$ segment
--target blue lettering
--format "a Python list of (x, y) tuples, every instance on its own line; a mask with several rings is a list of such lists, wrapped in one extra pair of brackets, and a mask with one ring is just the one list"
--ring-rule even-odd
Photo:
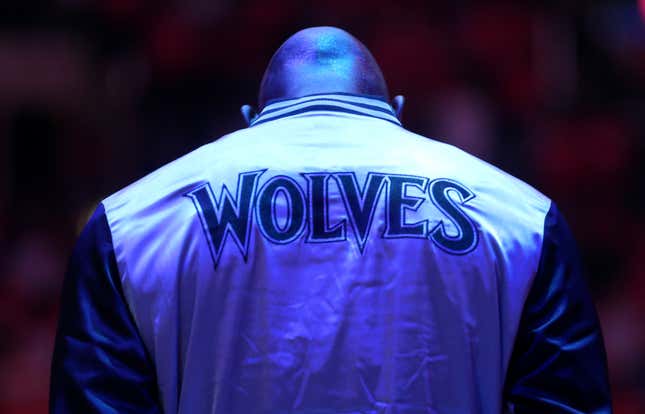
[(438, 179), (432, 181), (429, 186), (429, 193), (432, 201), (452, 222), (456, 226), (458, 233), (456, 236), (450, 236), (446, 233), (443, 221), (440, 221), (430, 232), (430, 237), (434, 243), (446, 251), (452, 254), (464, 254), (470, 252), (476, 247), (478, 240), (477, 232), (474, 224), (468, 216), (460, 209), (455, 201), (449, 196), (449, 192), (454, 193), (460, 197), (462, 205), (475, 197), (475, 194), (463, 185), (455, 181), (447, 179)]
[(329, 214), (329, 200), (328, 187), (331, 174), (327, 173), (307, 173), (303, 175), (307, 181), (308, 187), (309, 213), (309, 235), (307, 239), (308, 242), (322, 242), (341, 241), (346, 239), (346, 230), (345, 219), (332, 226), (329, 223), (330, 219)]
[[(267, 239), (278, 244), (285, 244), (291, 242), (300, 236), (304, 229), (305, 219), (305, 203), (304, 196), (300, 187), (292, 178), (285, 176), (275, 176), (265, 183), (258, 193), (257, 214), (260, 229)], [(285, 223), (282, 226), (279, 222), (277, 207), (280, 202), (284, 203), (287, 210)]]
[(387, 227), (384, 233), (383, 237), (387, 238), (414, 237), (423, 238), (427, 237), (427, 231), (428, 221), (424, 220), (413, 223), (407, 223), (405, 215), (406, 211), (417, 211), (425, 198), (408, 195), (407, 191), (409, 187), (416, 187), (424, 194), (428, 178), (404, 175), (387, 175), (389, 183), (387, 194)]
[(239, 173), (235, 199), (233, 198), (226, 186), (222, 185), (222, 189), (219, 199), (215, 198), (210, 184), (205, 184), (186, 194), (193, 202), (198, 213), (215, 265), (217, 266), (227, 236), (231, 236), (246, 261), (248, 253), (252, 216), (252, 210), (256, 185), (259, 177), (265, 170)]
[(378, 199), (385, 182), (385, 175), (372, 173), (368, 173), (365, 183), (361, 189), (358, 184), (355, 173), (351, 172), (349, 173), (338, 173), (334, 175), (339, 183), (341, 192), (356, 239), (361, 254), (363, 253), (372, 223), (373, 218)]

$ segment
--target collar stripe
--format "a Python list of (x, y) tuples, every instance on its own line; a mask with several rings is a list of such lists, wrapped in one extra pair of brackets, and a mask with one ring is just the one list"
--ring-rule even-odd
[(278, 115), (274, 117), (259, 117), (252, 122), (251, 126), (259, 125), (266, 122), (284, 118), (309, 112), (325, 113), (328, 112), (337, 112), (358, 115), (362, 115), (374, 118), (381, 119), (401, 127), (400, 122), (395, 117), (391, 117), (378, 115), (372, 115), (362, 111), (354, 110), (335, 105), (311, 105), (306, 107), (294, 110), (286, 113), (282, 115)]
[(250, 126), (254, 126), (266, 122), (292, 116), (314, 111), (319, 112), (338, 112), (371, 117), (385, 120), (401, 127), (400, 121), (396, 117), (393, 110), (390, 105), (380, 99), (358, 95), (341, 94), (336, 93), (334, 94), (323, 94), (311, 95), (299, 98), (279, 101), (274, 101), (268, 104), (252, 122)]
[(272, 118), (288, 114), (293, 111), (314, 106), (327, 106), (331, 111), (336, 107), (362, 112), (367, 115), (386, 118), (392, 120), (396, 119), (392, 112), (379, 109), (380, 108), (373, 109), (374, 107), (367, 105), (360, 105), (334, 100), (317, 99), (315, 100), (302, 103), (280, 109), (270, 109), (263, 111), (260, 115), (261, 118)]
[(311, 100), (300, 103), (295, 103), (290, 105), (286, 105), (280, 108), (273, 108), (269, 109), (265, 108), (261, 114), (264, 115), (296, 106), (307, 104), (310, 102), (315, 102), (319, 104), (325, 104), (337, 102), (343, 104), (349, 104), (361, 107), (366, 109), (383, 112), (383, 113), (391, 115), (393, 113), (391, 108), (385, 108), (364, 103), (354, 102), (349, 103), (348, 101), (332, 98), (325, 98), (319, 97)]
[(367, 103), (384, 108), (385, 109), (391, 108), (388, 102), (387, 102), (381, 98), (377, 97), (347, 93), (335, 92), (337, 93), (322, 93), (306, 95), (298, 98), (278, 99), (271, 100), (267, 102), (266, 107), (281, 107), (314, 99), (329, 98), (339, 99), (346, 102), (361, 103)]

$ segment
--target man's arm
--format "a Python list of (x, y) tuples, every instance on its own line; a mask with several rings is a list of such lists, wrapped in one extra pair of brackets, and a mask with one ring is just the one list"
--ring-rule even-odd
[(504, 397), (507, 410), (511, 413), (611, 413), (611, 403), (605, 350), (597, 315), (583, 275), (575, 241), (565, 221), (553, 203), (545, 219), (543, 245), (538, 271), (525, 304), (506, 379)]
[(111, 234), (103, 206), (99, 205), (80, 236), (73, 252), (63, 286), (60, 316), (51, 370), (50, 413), (161, 413), (159, 401), (154, 366), (141, 339), (124, 298), (112, 243)]

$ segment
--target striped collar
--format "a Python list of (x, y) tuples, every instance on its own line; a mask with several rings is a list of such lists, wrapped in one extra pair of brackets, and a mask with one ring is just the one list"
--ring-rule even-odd
[(402, 126), (389, 103), (381, 99), (362, 95), (358, 95), (346, 93), (330, 93), (326, 94), (314, 94), (292, 99), (278, 100), (270, 101), (256, 117), (251, 121), (250, 127), (267, 122), (308, 112), (314, 112), (318, 114), (323, 114), (333, 112), (338, 112), (366, 116), (385, 120), (399, 126)]

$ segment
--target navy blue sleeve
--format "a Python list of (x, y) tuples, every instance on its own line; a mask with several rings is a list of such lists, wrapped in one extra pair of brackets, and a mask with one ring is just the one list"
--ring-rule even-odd
[(63, 287), (60, 315), (51, 372), (50, 401), (50, 413), (161, 413), (154, 367), (143, 343), (124, 299), (110, 232), (103, 206), (99, 205), (78, 239), (70, 261)]
[(575, 241), (565, 221), (553, 203), (545, 219), (543, 246), (537, 274), (524, 307), (505, 383), (504, 396), (507, 408), (512, 413), (611, 413), (611, 403), (605, 350), (597, 314), (584, 278)]

